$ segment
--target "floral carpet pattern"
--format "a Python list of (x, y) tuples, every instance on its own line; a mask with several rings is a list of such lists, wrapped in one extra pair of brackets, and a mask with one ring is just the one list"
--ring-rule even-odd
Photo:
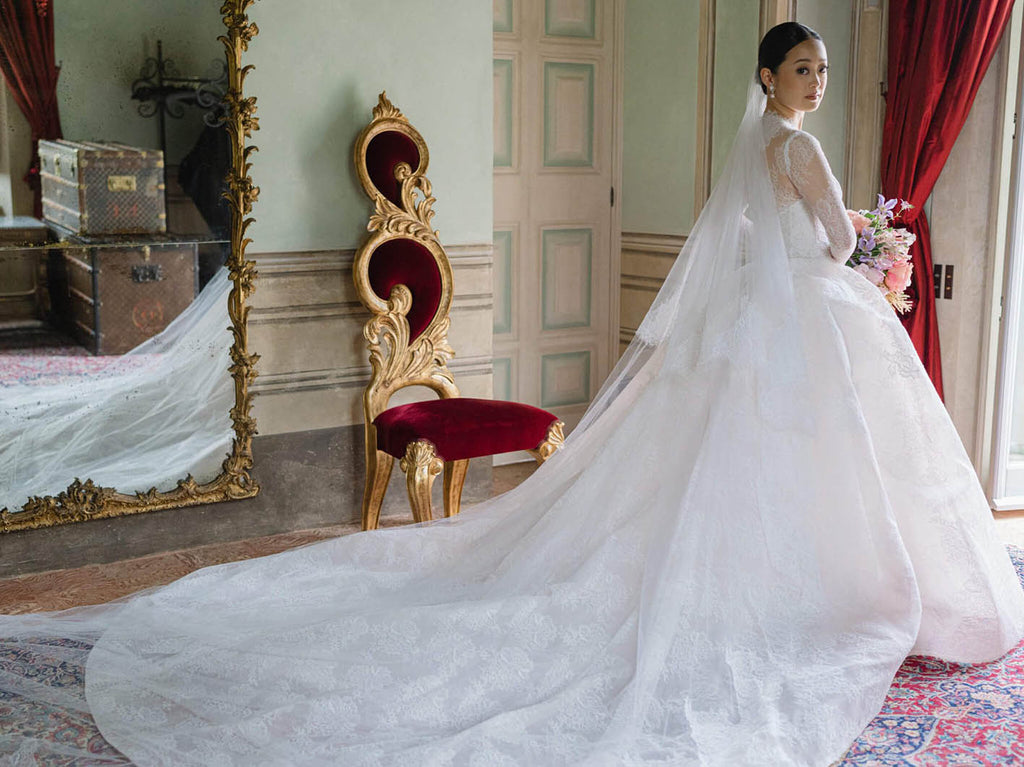
[(74, 353), (56, 349), (54, 354), (38, 355), (22, 355), (0, 353), (0, 386), (43, 385), (53, 385), (79, 381), (86, 375), (90, 381), (101, 375), (115, 377), (123, 372), (129, 372), (148, 365), (156, 355), (115, 356), (91, 356), (79, 347)]
[[(842, 767), (926, 766), (931, 767), (984, 767), (1024, 765), (1024, 642), (1001, 659), (986, 665), (960, 665), (922, 657), (910, 657), (898, 672), (882, 709), (838, 764)], [(85, 767), (96, 764), (131, 764), (105, 741), (88, 715), (45, 704), (27, 705), (16, 696), (0, 693), (0, 764), (11, 751), (5, 749), (5, 737), (16, 734), (86, 750), (93, 758), (56, 757), (44, 763), (48, 767)], [(35, 663), (33, 676), (60, 689), (84, 686), (84, 667), (67, 663), (56, 664)], [(23, 658), (25, 651), (0, 646), (0, 673), (11, 671), (15, 657)], [(1024, 586), (1024, 549), (1010, 546), (1010, 555)]]
[(93, 377), (100, 374), (117, 375), (126, 370), (132, 370), (146, 364), (153, 355), (113, 356), (97, 355), (57, 331), (46, 329), (26, 329), (7, 332), (4, 339), (4, 346), (0, 350), (0, 386), (39, 385), (59, 384), (85, 376)]

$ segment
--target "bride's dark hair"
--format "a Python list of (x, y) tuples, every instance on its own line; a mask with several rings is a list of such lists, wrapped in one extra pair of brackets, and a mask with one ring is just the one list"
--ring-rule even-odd
[(754, 78), (760, 85), (763, 92), (767, 93), (767, 89), (760, 77), (761, 70), (767, 68), (776, 74), (779, 66), (793, 47), (809, 39), (822, 40), (821, 36), (814, 30), (802, 24), (795, 22), (784, 22), (773, 27), (765, 34), (760, 43), (758, 53), (758, 63)]

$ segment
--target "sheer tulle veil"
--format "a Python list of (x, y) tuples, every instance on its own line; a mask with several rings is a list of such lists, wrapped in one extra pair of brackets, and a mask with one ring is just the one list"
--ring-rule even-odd
[(33, 495), (59, 495), (75, 478), (90, 479), (98, 485), (129, 493), (171, 489), (189, 473), (201, 484), (217, 476), (233, 435), (229, 414), (234, 398), (230, 366), (227, 299), (231, 285), (226, 268), (219, 271), (190, 305), (167, 328), (124, 355), (91, 358), (88, 375), (63, 375), (25, 370), (24, 381), (0, 383), (0, 508), (18, 509)]
[(744, 116), (723, 172), (639, 329), (574, 433), (573, 441), (580, 441), (589, 428), (603, 419), (608, 410), (626, 407), (629, 399), (618, 396), (631, 387), (632, 395), (666, 363), (671, 369), (692, 371), (712, 359), (744, 346), (751, 362), (785, 356), (788, 363), (784, 367), (761, 365), (765, 395), (796, 383), (807, 373), (799, 349), (792, 344), (796, 327), (795, 296), (777, 209), (766, 162), (762, 118), (767, 100), (757, 82), (750, 83)]
[[(831, 336), (807, 337), (831, 318), (809, 326), (787, 251), (765, 155), (764, 94), (752, 81), (741, 126), (719, 181), (640, 329), (564, 447), (517, 488), (449, 519), (349, 536), (261, 559), (218, 566), (116, 603), (47, 615), (0, 618), (0, 694), (22, 706), (56, 707), (94, 717), (105, 739), (140, 764), (233, 765), (580, 764), (824, 765), (838, 759), (879, 709), (896, 669), (914, 646), (921, 619), (921, 600), (864, 423)], [(0, 737), (0, 755), (89, 755), (95, 765), (105, 758), (75, 743), (24, 734)], [(830, 261), (828, 279), (851, 294), (868, 284)], [(901, 330), (876, 295), (872, 326)], [(812, 366), (831, 365), (825, 383), (812, 379)], [(849, 312), (865, 312), (859, 293)]]

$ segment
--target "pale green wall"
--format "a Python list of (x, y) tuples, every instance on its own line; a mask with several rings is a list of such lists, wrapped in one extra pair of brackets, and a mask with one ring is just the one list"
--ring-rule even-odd
[[(744, 112), (748, 78), (753, 76), (759, 40), (759, 7), (748, 0), (718, 0), (716, 23), (714, 128), (712, 152), (713, 180), (717, 180)], [(800, 22), (816, 30), (823, 38), (827, 48), (830, 70), (825, 99), (816, 112), (807, 114), (802, 128), (819, 139), (835, 175), (842, 185), (844, 181), (845, 150), (847, 135), (847, 106), (852, 28), (852, 12), (848, 0), (802, 0), (798, 5)]]
[[(209, 76), (224, 57), (224, 47), (216, 39), (224, 30), (219, 11), (220, 0), (102, 0), (57, 0), (55, 4), (55, 52), (61, 70), (58, 82), (58, 98), (64, 137), (77, 140), (112, 140), (136, 146), (159, 148), (158, 119), (141, 117), (138, 112), (139, 102), (130, 100), (132, 82), (138, 78), (145, 59), (156, 56), (156, 40), (162, 40), (164, 56), (173, 60), (179, 73), (186, 76)], [(184, 119), (167, 119), (168, 162), (175, 163), (189, 150), (203, 127), (200, 110), (188, 107)]]
[(631, 0), (626, 4), (623, 118), (624, 122), (622, 198), (622, 228), (628, 232), (685, 234), (693, 224), (697, 86), (699, 3), (674, 0)]
[(353, 248), (363, 240), (370, 207), (352, 168), (353, 141), (370, 117), (382, 89), (424, 136), (430, 150), (428, 174), (437, 196), (435, 225), (445, 243), (482, 243), (492, 239), (492, 4), (477, 0), (349, 2), (306, 0), (300, 4), (267, 0), (254, 5), (249, 14), (261, 30), (245, 59), (256, 67), (245, 83), (248, 94), (256, 95), (260, 128), (251, 141), (260, 148), (254, 159), (253, 180), (261, 189), (250, 234), (255, 240), (250, 252), (267, 252)]
[(714, 94), (712, 141), (712, 184), (716, 183), (727, 158), (745, 111), (748, 89), (756, 68), (759, 37), (759, 3), (748, 0), (716, 0)]
[[(622, 202), (623, 231), (675, 234), (686, 233), (692, 226), (696, 142), (699, 4), (698, 0), (626, 0), (624, 124)], [(754, 75), (759, 37), (759, 5), (751, 0), (717, 0), (712, 155), (712, 180), (717, 181), (743, 115), (748, 84)], [(837, 178), (843, 183), (852, 22), (848, 0), (800, 0), (800, 21), (817, 30), (826, 42), (831, 70), (826, 97), (818, 111), (806, 117), (804, 128), (819, 138)]]
[(822, 37), (827, 49), (829, 65), (829, 79), (824, 100), (817, 111), (806, 116), (803, 128), (818, 138), (831, 166), (833, 173), (842, 185), (845, 181), (845, 151), (847, 136), (847, 126), (850, 118), (847, 114), (848, 87), (851, 67), (852, 21), (852, 10), (848, 0), (802, 0), (798, 3), (799, 21), (816, 30)]

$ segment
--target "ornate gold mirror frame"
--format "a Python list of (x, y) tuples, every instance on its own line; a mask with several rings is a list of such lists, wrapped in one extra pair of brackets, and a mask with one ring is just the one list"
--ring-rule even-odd
[(232, 210), (231, 247), (227, 262), (232, 286), (227, 300), (233, 338), (230, 372), (234, 380), (235, 403), (230, 412), (234, 431), (231, 451), (223, 463), (221, 474), (210, 482), (199, 485), (191, 475), (179, 481), (175, 489), (159, 493), (155, 488), (132, 495), (76, 478), (67, 489), (56, 496), (33, 496), (18, 511), (0, 510), (0, 533), (49, 527), (75, 522), (252, 497), (260, 491), (248, 472), (252, 467), (252, 438), (256, 431), (250, 386), (256, 376), (255, 365), (259, 355), (248, 352), (247, 320), (249, 308), (245, 302), (254, 290), (255, 262), (245, 259), (245, 250), (250, 241), (245, 234), (253, 219), (249, 217), (259, 193), (250, 176), (250, 154), (258, 149), (245, 143), (258, 128), (255, 97), (244, 97), (243, 84), (252, 65), (242, 67), (242, 55), (258, 32), (256, 24), (249, 21), (247, 11), (256, 0), (224, 0), (220, 10), (227, 33), (218, 38), (226, 49), (229, 85), (225, 100), (227, 108), (227, 123), (232, 145), (232, 169), (229, 175), (227, 196)]

